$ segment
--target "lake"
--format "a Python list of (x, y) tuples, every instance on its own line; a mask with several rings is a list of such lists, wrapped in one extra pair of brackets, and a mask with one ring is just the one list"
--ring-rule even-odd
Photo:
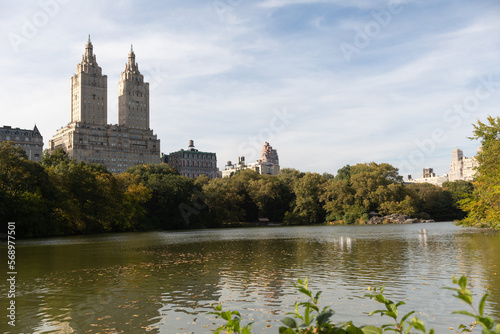
[[(449, 315), (454, 310), (467, 308), (442, 287), (452, 285), (451, 275), (467, 275), (474, 295), (490, 294), (486, 310), (498, 319), (500, 314), (500, 234), (486, 230), (460, 228), (448, 223), (398, 225), (333, 226), (246, 228), (134, 233), (49, 238), (18, 241), (16, 247), (17, 273), (16, 328), (9, 326), (2, 320), (0, 333), (209, 333), (223, 323), (207, 313), (220, 301), (224, 308), (240, 311), (244, 317), (243, 323), (254, 321), (253, 333), (278, 333), (281, 318), (293, 310), (293, 302), (305, 299), (293, 288), (298, 278), (309, 277), (311, 290), (324, 292), (319, 303), (335, 310), (334, 321), (353, 320), (355, 324), (380, 324), (384, 319), (377, 316), (368, 317), (365, 313), (379, 308), (380, 304), (363, 297), (368, 292), (367, 288), (385, 284), (387, 298), (406, 301), (400, 312), (416, 309), (417, 315), (438, 332), (451, 332), (448, 328), (468, 319)], [(8, 307), (7, 284), (2, 284), (0, 301), (4, 311)], [(7, 253), (4, 241), (0, 251)]]

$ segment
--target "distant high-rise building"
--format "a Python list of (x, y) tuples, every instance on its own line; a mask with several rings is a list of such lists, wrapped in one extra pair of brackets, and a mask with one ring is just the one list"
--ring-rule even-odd
[(222, 177), (229, 177), (234, 173), (239, 170), (247, 169), (251, 169), (262, 175), (276, 175), (280, 172), (279, 160), (277, 150), (272, 148), (268, 142), (265, 142), (262, 151), (260, 159), (253, 163), (246, 165), (244, 157), (238, 157), (238, 164), (233, 164), (229, 160), (222, 173)]
[(96, 56), (93, 52), (93, 46), (89, 36), (81, 63), (77, 64), (76, 74), (71, 78), (71, 120), (69, 124), (58, 131), (49, 142), (49, 149), (52, 153), (57, 148), (63, 148), (71, 158), (89, 163), (100, 163), (106, 166), (112, 173), (119, 173), (134, 165), (148, 163), (160, 163), (160, 142), (149, 126), (149, 84), (145, 82), (143, 77), (135, 60), (135, 55), (132, 48), (128, 56), (128, 61), (119, 83), (119, 125), (107, 125), (107, 76), (102, 74), (102, 70), (97, 63)]
[(463, 156), (463, 151), (457, 148), (452, 150), (452, 161), (450, 165), (450, 172), (448, 176), (449, 181), (462, 180), (469, 181), (473, 180), (474, 176), (476, 172), (475, 169), (478, 165), (477, 161), (474, 156), (469, 158)]
[(25, 150), (29, 160), (34, 161), (41, 161), (43, 149), (43, 138), (38, 129), (36, 124), (32, 130), (23, 129), (17, 128), (13, 128), (10, 126), (6, 126), (0, 127), (0, 142), (7, 141), (12, 141), (16, 146), (21, 148)]
[(164, 163), (167, 163), (178, 171), (180, 175), (186, 176), (193, 179), (199, 177), (197, 176), (205, 175), (212, 179), (218, 177), (218, 173), (216, 153), (198, 151), (194, 145), (194, 141), (190, 139), (189, 145), (187, 150), (182, 149), (176, 152), (173, 152), (168, 155), (164, 155), (162, 159)]
[(421, 177), (425, 178), (429, 178), (434, 177), (437, 175), (433, 172), (433, 168), (424, 168), (423, 171), (423, 176)]

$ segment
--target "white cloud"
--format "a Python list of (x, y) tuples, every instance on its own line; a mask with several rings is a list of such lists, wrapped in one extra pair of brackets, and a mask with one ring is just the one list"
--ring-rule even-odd
[(342, 0), (264, 0), (260, 5), (261, 7), (272, 8), (278, 8), (292, 5), (307, 4), (311, 5), (321, 3), (333, 4), (345, 7), (357, 7), (365, 9), (370, 8), (377, 8), (388, 3), (384, 0), (352, 0), (348, 1)]
[[(491, 74), (500, 82), (499, 47), (495, 38), (500, 30), (497, 18), (498, 6), (494, 1), (481, 1), (482, 6), (451, 7), (444, 3), (424, 2), (417, 5), (409, 4), (348, 64), (339, 49), (339, 42), (351, 42), (358, 28), (373, 20), (369, 9), (387, 7), (387, 1), (301, 1), (269, 0), (258, 3), (243, 1), (229, 8), (228, 17), (221, 18), (211, 2), (193, 0), (188, 3), (151, 1), (146, 2), (104, 3), (96, 1), (69, 2), (16, 53), (8, 46), (0, 55), (0, 65), (3, 77), (0, 83), (0, 98), (3, 103), (2, 123), (30, 129), (35, 121), (47, 142), (57, 129), (69, 122), (69, 81), (84, 50), (87, 34), (91, 33), (98, 62), (108, 76), (108, 115), (110, 123), (116, 123), (117, 84), (132, 42), (142, 71), (151, 85), (151, 125), (161, 140), (162, 151), (166, 153), (186, 147), (188, 139), (193, 139), (200, 150), (218, 152), (219, 167), (243, 154), (256, 159), (264, 139), (270, 139), (271, 145), (278, 150), (283, 167), (333, 173), (347, 163), (374, 161), (401, 164), (435, 129), (442, 128), (448, 137), (409, 172), (416, 175), (425, 167), (433, 167), (437, 173), (446, 173), (449, 163), (449, 151), (456, 146), (463, 148), (466, 155), (474, 155), (475, 144), (466, 140), (471, 132), (470, 123), (489, 114), (498, 114), (499, 95), (495, 93), (459, 123), (443, 120), (444, 113), (473, 93), (480, 77)], [(22, 17), (32, 17), (40, 8), (37, 0), (21, 4), (10, 1), (8, 8), (10, 15), (1, 14), (0, 33), (6, 39), (9, 32), (21, 30)], [(284, 109), (296, 115), (281, 131), (266, 132), (273, 117), (273, 109)], [(342, 9), (325, 12), (322, 3), (331, 3)], [(305, 10), (286, 5), (310, 4)]]

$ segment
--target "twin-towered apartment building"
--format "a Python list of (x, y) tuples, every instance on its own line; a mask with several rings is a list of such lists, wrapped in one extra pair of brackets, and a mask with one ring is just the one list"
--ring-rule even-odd
[[(93, 45), (89, 36), (81, 62), (76, 65), (76, 72), (71, 78), (71, 96), (70, 123), (59, 129), (49, 142), (49, 153), (61, 147), (71, 158), (88, 163), (100, 163), (113, 173), (123, 173), (128, 167), (140, 164), (167, 162), (182, 175), (193, 178), (204, 174), (213, 179), (222, 175), (218, 172), (216, 153), (201, 152), (194, 148), (194, 142), (190, 141), (188, 149), (160, 156), (160, 141), (150, 127), (150, 100), (149, 83), (145, 82), (144, 77), (141, 73), (132, 46), (128, 55), (128, 61), (118, 83), (118, 124), (108, 124), (107, 95), (108, 83), (93, 51)], [(12, 140), (16, 145), (25, 149), (31, 161), (41, 161), (44, 140), (36, 127), (32, 131), (6, 126), (0, 129), (0, 140)], [(276, 152), (265, 142), (263, 160), (256, 161), (259, 166), (252, 168), (261, 174), (277, 174), (279, 170), (279, 163)], [(266, 159), (264, 155), (272, 153), (272, 159)]]
[(71, 79), (71, 120), (69, 124), (58, 130), (56, 134), (49, 142), (49, 151), (53, 151), (58, 148), (65, 150), (71, 158), (89, 163), (100, 163), (106, 166), (111, 173), (119, 173), (134, 165), (148, 163), (160, 163), (160, 141), (154, 133), (150, 126), (149, 83), (145, 82), (135, 58), (135, 54), (132, 47), (128, 55), (128, 61), (119, 81), (118, 114), (119, 124), (107, 124), (107, 76), (103, 74), (101, 67), (97, 63), (96, 56), (93, 52), (93, 46), (89, 36), (81, 62), (77, 65), (76, 72)]

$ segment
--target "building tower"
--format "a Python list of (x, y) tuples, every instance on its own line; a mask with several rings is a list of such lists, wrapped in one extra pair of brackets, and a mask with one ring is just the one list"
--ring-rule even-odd
[(59, 148), (65, 150), (71, 158), (88, 163), (99, 163), (107, 167), (111, 173), (123, 173), (128, 167), (140, 164), (160, 162), (160, 141), (149, 126), (149, 87), (139, 72), (134, 53), (131, 48), (128, 64), (122, 74), (119, 86), (119, 124), (107, 124), (107, 76), (103, 76), (101, 69), (97, 64), (96, 57), (93, 53), (93, 47), (89, 36), (81, 62), (77, 66), (76, 74), (71, 78), (71, 122), (58, 130), (49, 142), (49, 151), (52, 152)]
[(119, 121), (119, 125), (126, 126), (130, 128), (144, 130), (149, 130), (149, 83), (144, 82), (144, 76), (140, 73), (138, 65), (135, 60), (135, 54), (132, 45), (128, 58), (128, 62), (125, 67), (125, 69), (121, 74), (121, 79), (119, 83), (119, 102), (118, 107)]
[(277, 150), (272, 148), (272, 146), (267, 142), (265, 142), (265, 143), (262, 150), (261, 157), (260, 161), (263, 162), (271, 163), (272, 164), (279, 165), (279, 160), (277, 152)]
[(78, 122), (95, 125), (107, 125), (107, 76), (102, 74), (102, 69), (98, 65), (96, 61), (96, 57), (93, 53), (93, 46), (89, 36), (85, 49), (85, 53), (82, 57), (81, 63), (77, 64), (76, 74), (71, 79), (71, 123)]
[(450, 168), (449, 181), (453, 181), (462, 179), (463, 175), (463, 151), (460, 149), (456, 148), (452, 150), (452, 161), (450, 165)]

